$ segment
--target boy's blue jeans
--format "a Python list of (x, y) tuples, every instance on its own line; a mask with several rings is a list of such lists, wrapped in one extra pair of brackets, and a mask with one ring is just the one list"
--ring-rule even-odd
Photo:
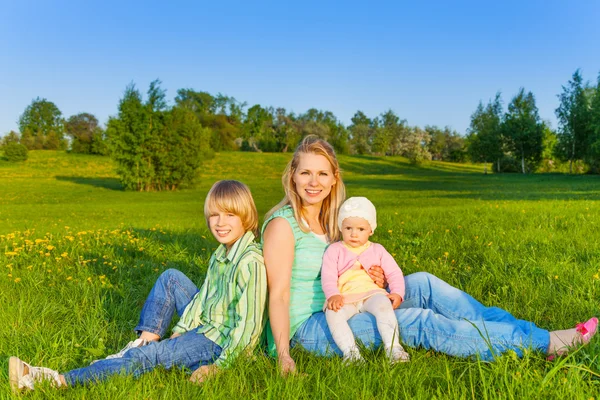
[[(159, 366), (169, 369), (174, 367), (179, 368), (187, 368), (193, 371), (203, 365), (211, 364), (218, 358), (222, 351), (221, 347), (197, 332), (193, 330), (183, 334), (177, 338), (151, 343), (145, 346), (131, 349), (121, 358), (99, 360), (90, 366), (70, 371), (64, 374), (65, 379), (68, 385), (83, 384), (90, 381), (99, 381), (118, 373), (131, 374), (136, 377)], [(162, 337), (168, 328), (174, 312), (181, 314), (198, 290), (191, 280), (178, 270), (170, 269), (160, 275), (147, 298), (141, 313), (140, 320), (136, 330), (154, 333)]]
[[(537, 327), (534, 323), (517, 319), (506, 311), (496, 307), (486, 307), (465, 292), (453, 287), (429, 273), (420, 272), (405, 276), (406, 291), (405, 299), (399, 308), (395, 310), (403, 342), (410, 347), (421, 347), (460, 357), (477, 356), (484, 360), (491, 360), (497, 355), (508, 350), (514, 350), (520, 357), (524, 348), (539, 350), (545, 353), (549, 347), (550, 336), (548, 331)], [(299, 345), (311, 352), (323, 355), (334, 353), (340, 355), (342, 354), (334, 342), (327, 325), (324, 313), (320, 312), (315, 314), (300, 327), (292, 339), (292, 346)], [(381, 342), (381, 338), (377, 330), (375, 318), (367, 313), (362, 313), (350, 318), (349, 324), (357, 340), (368, 346), (378, 346)]]

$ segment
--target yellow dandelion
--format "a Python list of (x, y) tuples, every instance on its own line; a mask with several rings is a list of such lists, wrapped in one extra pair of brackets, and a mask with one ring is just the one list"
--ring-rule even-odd
[(15, 277), (14, 282), (17, 283), (21, 282), (21, 278), (16, 278)]
[(444, 252), (444, 257), (448, 258), (447, 257), (449, 256), (449, 252)]
[(69, 276), (65, 279), (68, 281), (72, 280), (73, 279), (72, 276)]
[(30, 270), (34, 267), (31, 265), (30, 265), (26, 268), (29, 270)]
[(558, 274), (557, 276), (556, 274), (554, 277), (555, 280), (558, 280), (559, 278)]
[(44, 255), (47, 257), (51, 256), (50, 255), (50, 253), (45, 253)]
[(92, 278), (90, 277), (88, 277), (87, 280), (90, 284), (92, 282)]
[(597, 280), (600, 279), (600, 275), (597, 273), (593, 275), (593, 278)]
[(5, 255), (8, 256), (13, 256), (17, 255), (17, 252), (12, 251), (10, 252), (5, 252)]
[(64, 252), (61, 254), (61, 257), (65, 258), (68, 257), (68, 253)]
[(45, 248), (49, 251), (53, 251), (51, 250), (55, 249), (55, 246), (51, 245), (49, 245)]
[(388, 230), (388, 233), (392, 233), (393, 232), (390, 228), (390, 230)]
[(489, 246), (493, 245), (492, 244), (492, 242), (490, 242), (486, 245)]

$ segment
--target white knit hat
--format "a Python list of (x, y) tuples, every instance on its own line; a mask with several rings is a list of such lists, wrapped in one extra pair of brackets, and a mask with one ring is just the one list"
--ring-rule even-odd
[(341, 231), (342, 227), (342, 223), (346, 218), (353, 217), (359, 217), (365, 219), (369, 224), (373, 233), (377, 226), (376, 219), (376, 210), (372, 202), (365, 197), (352, 197), (348, 199), (341, 205), (338, 218), (338, 225)]

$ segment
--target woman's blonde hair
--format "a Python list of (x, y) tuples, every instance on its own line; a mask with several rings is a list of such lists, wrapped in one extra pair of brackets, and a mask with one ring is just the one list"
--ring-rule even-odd
[(207, 195), (204, 205), (204, 215), (208, 226), (210, 227), (209, 222), (209, 217), (214, 210), (219, 210), (239, 216), (246, 231), (252, 231), (257, 238), (258, 236), (258, 213), (252, 196), (249, 188), (244, 184), (236, 180), (222, 180), (214, 183)]
[(339, 239), (340, 233), (337, 222), (339, 208), (345, 197), (345, 187), (341, 178), (339, 164), (333, 147), (327, 142), (314, 135), (307, 135), (300, 143), (296, 149), (292, 158), (286, 167), (282, 179), (285, 195), (282, 201), (267, 213), (266, 220), (279, 209), (287, 205), (292, 207), (296, 219), (300, 228), (304, 232), (309, 232), (310, 228), (302, 221), (304, 216), (302, 206), (302, 200), (296, 189), (293, 177), (296, 171), (302, 154), (312, 154), (324, 156), (330, 164), (335, 180), (335, 184), (332, 188), (330, 194), (323, 201), (319, 218), (319, 222), (322, 228), (325, 232), (329, 241), (333, 241)]

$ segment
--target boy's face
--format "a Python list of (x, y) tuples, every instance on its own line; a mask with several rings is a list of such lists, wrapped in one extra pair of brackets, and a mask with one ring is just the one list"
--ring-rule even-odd
[(245, 234), (245, 230), (241, 218), (235, 214), (217, 209), (211, 211), (208, 221), (209, 221), (209, 227), (213, 235), (218, 242), (225, 245), (228, 251), (230, 250), (233, 244)]
[(373, 233), (369, 223), (365, 219), (358, 217), (348, 217), (343, 220), (342, 225), (342, 235), (344, 243), (351, 247), (356, 248), (365, 244)]

